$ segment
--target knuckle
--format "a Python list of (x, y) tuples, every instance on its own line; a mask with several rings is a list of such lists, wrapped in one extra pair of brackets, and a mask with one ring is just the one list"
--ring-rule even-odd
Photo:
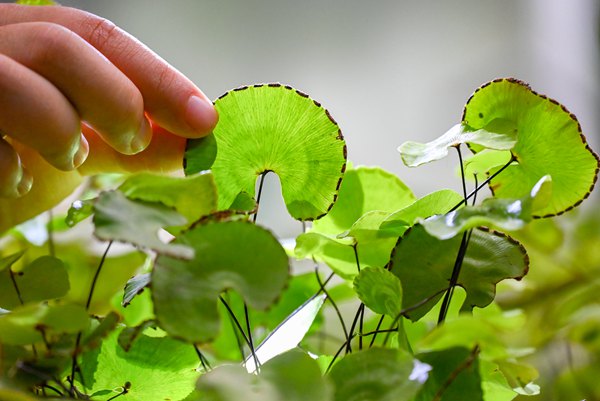
[(41, 22), (35, 24), (35, 28), (33, 31), (33, 37), (31, 41), (30, 57), (40, 65), (51, 62), (57, 58), (62, 59), (62, 57), (70, 53), (70, 43), (72, 43), (74, 33), (73, 33), (66, 28), (52, 23)]

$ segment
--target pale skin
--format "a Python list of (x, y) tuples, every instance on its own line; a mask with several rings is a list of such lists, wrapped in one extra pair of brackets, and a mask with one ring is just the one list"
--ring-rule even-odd
[(181, 168), (185, 138), (197, 138), (209, 134), (217, 123), (218, 117), (211, 101), (192, 82), (133, 37), (105, 19), (83, 11), (65, 7), (0, 4), (0, 232), (53, 206), (73, 191), (82, 180), (81, 176), (100, 172), (171, 171)]

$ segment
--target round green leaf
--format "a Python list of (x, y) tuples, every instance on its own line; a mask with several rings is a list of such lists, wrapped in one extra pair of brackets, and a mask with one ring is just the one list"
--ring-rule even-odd
[[(589, 195), (596, 181), (600, 162), (597, 156), (586, 142), (579, 123), (574, 115), (556, 101), (532, 91), (528, 85), (520, 81), (508, 78), (495, 80), (485, 84), (474, 93), (465, 106), (463, 117), (463, 123), (474, 129), (488, 128), (492, 125), (509, 127), (517, 130), (517, 143), (511, 151), (517, 161), (490, 182), (490, 187), (496, 196), (504, 198), (519, 198), (524, 196), (542, 176), (551, 175), (553, 183), (553, 192), (548, 206), (535, 213), (535, 217), (545, 217), (560, 214), (576, 206)], [(482, 148), (472, 145), (472, 150), (478, 152)]]
[(379, 314), (386, 314), (395, 317), (399, 315), (402, 309), (402, 287), (399, 279), (392, 273), (385, 269), (377, 267), (367, 267), (362, 269), (358, 276), (354, 280), (354, 287), (360, 300), (373, 311)]
[(193, 347), (168, 337), (153, 337), (141, 335), (126, 352), (118, 343), (119, 330), (103, 340), (101, 350), (89, 352), (84, 355), (80, 364), (87, 392), (92, 395), (93, 400), (105, 401), (118, 394), (127, 381), (131, 384), (128, 392), (122, 399), (134, 401), (163, 400), (179, 401), (183, 399), (193, 391), (195, 379), (200, 375), (196, 370), (199, 363)]
[(334, 202), (345, 170), (346, 148), (340, 129), (327, 110), (306, 95), (290, 87), (277, 84), (268, 84), (243, 87), (230, 91), (215, 101), (215, 107), (219, 114), (219, 122), (213, 132), (214, 138), (188, 140), (184, 165), (186, 174), (192, 174), (208, 168), (212, 168), (219, 194), (219, 209), (229, 209), (241, 191), (254, 195), (256, 178), (261, 174), (271, 171), (279, 176), (284, 200), (291, 216), (299, 220), (310, 220), (319, 218), (326, 214)]
[(264, 310), (276, 301), (287, 282), (289, 273), (288, 257), (276, 238), (267, 230), (245, 221), (232, 221), (221, 223), (212, 223), (195, 227), (181, 235), (173, 243), (191, 246), (195, 251), (195, 256), (192, 260), (186, 261), (160, 255), (156, 262), (152, 274), (152, 292), (156, 316), (162, 328), (174, 336), (196, 343), (207, 342), (217, 335), (219, 327), (217, 304), (220, 293), (229, 287), (237, 290), (251, 307)]
[[(454, 264), (461, 242), (460, 235), (443, 241), (428, 234), (421, 225), (415, 225), (397, 243), (390, 261), (390, 271), (400, 278), (404, 292), (402, 304), (405, 309), (431, 298), (430, 302), (406, 314), (413, 321), (418, 320), (433, 307), (448, 287)], [(513, 239), (502, 234), (475, 229), (472, 233), (457, 284), (464, 288), (468, 294), (461, 309), (470, 310), (474, 307), (485, 307), (494, 299), (496, 283), (506, 278), (521, 279), (528, 271), (528, 258), (522, 245)]]
[(338, 198), (330, 212), (323, 218), (314, 222), (312, 231), (316, 232), (336, 235), (350, 229), (357, 220), (367, 213), (373, 211), (378, 211), (391, 213), (403, 208), (414, 202), (416, 198), (410, 189), (396, 176), (378, 167), (359, 167), (347, 171), (344, 177)]
[(415, 367), (415, 362), (409, 354), (399, 349), (370, 348), (364, 351), (355, 352), (346, 356), (331, 369), (330, 376), (336, 387), (334, 400), (339, 401), (407, 401), (412, 399), (422, 385), (421, 380), (411, 376)]

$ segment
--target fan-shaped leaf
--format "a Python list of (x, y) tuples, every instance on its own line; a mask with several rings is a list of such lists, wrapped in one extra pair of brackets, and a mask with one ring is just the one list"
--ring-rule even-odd
[(514, 131), (498, 132), (491, 132), (482, 128), (475, 130), (461, 124), (457, 124), (440, 137), (428, 143), (421, 143), (409, 141), (402, 144), (398, 149), (405, 165), (409, 167), (416, 167), (423, 164), (442, 159), (448, 155), (448, 148), (465, 143), (471, 143), (481, 145), (482, 147), (500, 150), (507, 150), (512, 148), (516, 142), (516, 134)]
[(151, 249), (157, 252), (176, 257), (189, 259), (193, 257), (193, 251), (189, 246), (170, 244), (166, 244), (159, 240), (157, 234), (160, 229), (169, 226), (180, 226), (188, 222), (185, 218), (175, 211), (159, 203), (151, 203), (140, 201), (134, 201), (127, 199), (120, 191), (109, 191), (101, 194), (95, 202), (95, 212), (94, 216), (95, 234), (99, 239), (120, 241)]
[(215, 107), (219, 113), (219, 122), (213, 133), (215, 138), (189, 140), (184, 163), (186, 174), (192, 174), (211, 167), (219, 192), (219, 209), (228, 209), (242, 190), (254, 196), (256, 178), (262, 173), (273, 171), (280, 177), (283, 197), (289, 212), (295, 219), (308, 220), (319, 218), (327, 212), (335, 200), (345, 167), (346, 159), (346, 146), (337, 124), (320, 104), (290, 87), (277, 84), (270, 84), (238, 88), (225, 94), (215, 101)]
[(373, 311), (379, 314), (386, 314), (395, 317), (399, 315), (402, 309), (402, 287), (400, 281), (394, 274), (383, 268), (365, 267), (354, 280), (354, 287), (360, 300)]
[(325, 300), (325, 295), (320, 295), (308, 300), (298, 308), (289, 316), (276, 328), (269, 335), (255, 350), (255, 356), (250, 355), (244, 362), (246, 368), (249, 373), (254, 373), (256, 370), (255, 358), (262, 364), (279, 355), (296, 347), (304, 337), (312, 324)]
[(552, 182), (550, 176), (544, 176), (527, 195), (520, 199), (514, 199), (492, 198), (484, 200), (482, 204), (475, 206), (467, 206), (444, 215), (432, 216), (421, 223), (428, 233), (442, 240), (451, 238), (464, 231), (480, 226), (492, 227), (508, 231), (514, 231), (523, 228), (532, 218), (534, 212), (546, 206), (550, 199), (552, 191)]
[(265, 309), (275, 301), (283, 289), (288, 279), (288, 259), (286, 253), (277, 240), (269, 231), (245, 221), (234, 221), (196, 226), (177, 238), (174, 243), (193, 247), (197, 254), (191, 261), (185, 261), (161, 255), (157, 260), (152, 273), (153, 295), (156, 316), (161, 326), (172, 335), (196, 343), (208, 341), (216, 336), (219, 326), (217, 303), (219, 295), (224, 289), (233, 288), (240, 292), (250, 306), (259, 309)]
[(329, 213), (321, 219), (314, 222), (312, 231), (327, 234), (337, 235), (347, 230), (360, 218), (368, 212), (377, 211), (392, 213), (414, 202), (416, 198), (410, 189), (396, 176), (378, 167), (358, 167), (347, 171), (344, 177), (337, 200)]
[(151, 337), (144, 335), (140, 336), (131, 346), (127, 353), (117, 342), (119, 331), (113, 333), (103, 341), (100, 350), (84, 354), (81, 366), (86, 388), (94, 400), (105, 401), (117, 395), (126, 382), (131, 383), (127, 395), (122, 398), (134, 401), (163, 400), (179, 401), (183, 399), (194, 390), (194, 381), (199, 375), (195, 369), (198, 365), (198, 359), (193, 348), (189, 345), (167, 337)]
[(119, 188), (129, 199), (140, 200), (150, 202), (159, 202), (174, 209), (187, 219), (189, 223), (197, 221), (200, 217), (214, 212), (217, 208), (217, 198), (216, 187), (213, 176), (210, 172), (205, 171), (185, 177), (175, 177), (146, 173), (137, 174), (127, 178)]
[(364, 351), (355, 352), (346, 356), (333, 367), (329, 375), (335, 384), (335, 401), (362, 401), (366, 400), (377, 401), (411, 401), (422, 385), (421, 375), (410, 377), (415, 367), (414, 359), (407, 353), (399, 349), (370, 348)]
[[(553, 183), (553, 192), (549, 205), (534, 214), (539, 217), (560, 214), (578, 205), (591, 191), (597, 178), (600, 160), (586, 142), (577, 118), (556, 101), (531, 90), (527, 84), (513, 79), (498, 79), (483, 85), (475, 92), (466, 104), (463, 115), (463, 123), (474, 129), (484, 128), (501, 121), (508, 122), (517, 132), (517, 143), (511, 151), (518, 162), (508, 167), (490, 182), (490, 187), (496, 196), (504, 198), (519, 198), (525, 196), (538, 180), (545, 175), (551, 175)], [(482, 148), (472, 145), (472, 150), (479, 152)]]
[[(431, 297), (431, 300), (408, 314), (411, 320), (416, 321), (432, 308), (448, 286), (461, 240), (459, 236), (446, 240), (440, 240), (428, 234), (421, 225), (415, 225), (398, 241), (390, 262), (392, 272), (399, 277), (403, 288), (403, 305), (415, 305)], [(467, 296), (462, 309), (469, 310), (476, 306), (481, 307), (487, 306), (494, 298), (496, 283), (507, 278), (521, 279), (528, 271), (528, 261), (525, 250), (520, 243), (505, 235), (475, 229), (472, 233), (457, 284), (466, 290)]]
[[(69, 279), (63, 262), (55, 257), (49, 256), (44, 256), (35, 260), (18, 273), (12, 273), (12, 279), (9, 271), (0, 273), (0, 307), (7, 309), (11, 309), (23, 303), (36, 302), (58, 298), (66, 295), (69, 290)], [(20, 295), (20, 299), (14, 286), (16, 285)], [(15, 284), (11, 281), (14, 279)]]

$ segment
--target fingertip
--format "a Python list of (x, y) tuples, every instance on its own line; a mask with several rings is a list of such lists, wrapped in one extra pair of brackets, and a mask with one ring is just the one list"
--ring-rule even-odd
[(185, 114), (185, 118), (187, 123), (198, 137), (204, 136), (210, 134), (218, 122), (218, 114), (213, 104), (207, 98), (196, 95), (193, 95), (188, 98)]
[(130, 145), (130, 152), (125, 154), (133, 155), (141, 152), (147, 148), (150, 143), (152, 139), (152, 128), (151, 124), (148, 119), (144, 117), (142, 120), (139, 131), (132, 139)]

